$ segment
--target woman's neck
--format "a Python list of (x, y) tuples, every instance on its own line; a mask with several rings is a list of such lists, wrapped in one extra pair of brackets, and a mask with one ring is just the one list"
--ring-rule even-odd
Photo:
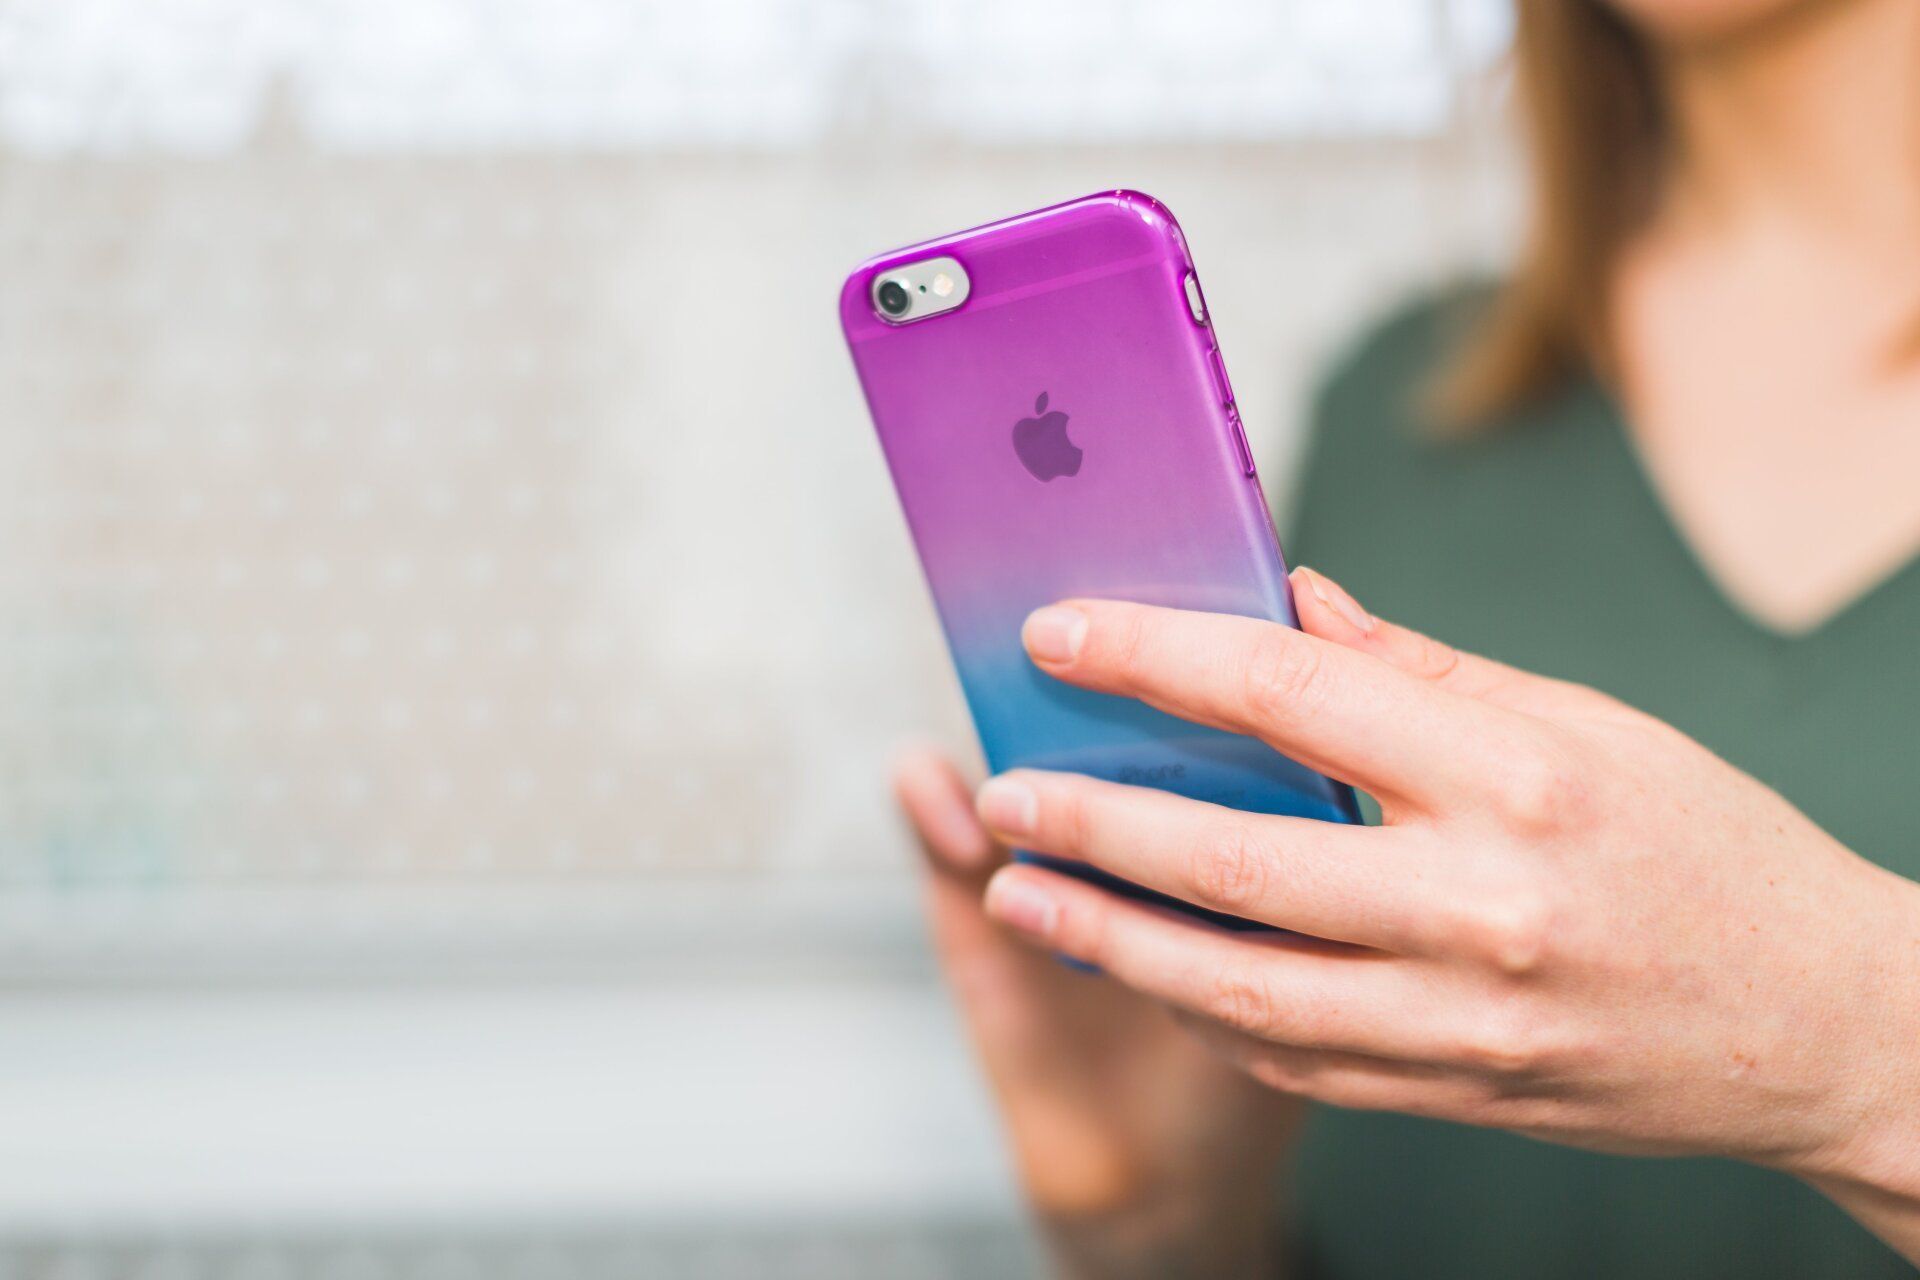
[(1787, 223), (1820, 236), (1844, 235), (1859, 249), (1914, 248), (1920, 234), (1920, 4), (1913, 0), (1805, 0), (1745, 30), (1662, 50), (1660, 60), (1677, 141), (1662, 215), (1720, 228)]

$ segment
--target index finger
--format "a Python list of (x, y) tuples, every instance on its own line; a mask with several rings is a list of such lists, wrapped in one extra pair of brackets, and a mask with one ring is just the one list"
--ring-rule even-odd
[(1318, 639), (1282, 624), (1232, 615), (1201, 613), (1120, 602), (1081, 599), (1043, 608), (1029, 617), (1022, 636), (1031, 657), (1046, 673), (1083, 688), (1130, 697), (1182, 718), (1258, 738), (1303, 765), (1366, 790), (1386, 802), (1393, 798), (1425, 806), (1449, 797), (1482, 792), (1526, 746), (1527, 722), (1517, 714), (1415, 679), (1375, 657)]

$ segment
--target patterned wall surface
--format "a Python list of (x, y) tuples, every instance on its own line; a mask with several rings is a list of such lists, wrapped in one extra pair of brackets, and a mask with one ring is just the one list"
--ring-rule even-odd
[[(1278, 459), (1307, 365), (1371, 299), (1461, 252), (1473, 223), (1409, 225), (1408, 204), (1445, 216), (1469, 181), (1408, 146), (1355, 155), (1226, 150), (925, 157), (878, 173), (853, 156), (748, 161), (597, 158), (394, 159), (327, 156), (269, 140), (236, 157), (198, 161), (8, 160), (0, 174), (0, 883), (31, 885), (555, 876), (879, 865), (893, 858), (877, 778), (893, 741), (957, 723), (921, 593), (828, 311), (838, 272), (870, 247), (1121, 179), (1152, 187), (1186, 213), (1244, 399)], [(1290, 285), (1285, 311), (1252, 309), (1276, 278)]]
[[(730, 5), (84, 3), (0, 3), (0, 1280), (608, 1275), (1004, 1275), (1024, 1257), (988, 1107), (919, 948), (908, 852), (884, 797), (885, 761), (906, 736), (968, 742), (953, 683), (831, 315), (841, 274), (873, 250), (1120, 183), (1167, 199), (1189, 232), (1270, 492), (1284, 493), (1312, 373), (1366, 317), (1406, 291), (1502, 256), (1512, 207), (1504, 149), (1462, 119), (1460, 70), (1497, 42), (1499, 4), (1396, 0), (1362, 30), (1343, 3), (1213, 0), (1168, 34), (1150, 4), (997, 4), (963, 27), (931, 5), (740, 0)], [(1010, 86), (977, 100), (926, 76), (954, 49)], [(1226, 75), (1199, 56), (1226, 32), (1246, 33)], [(1077, 61), (1033, 52), (1076, 30)], [(671, 1201), (684, 1224), (639, 1221)]]

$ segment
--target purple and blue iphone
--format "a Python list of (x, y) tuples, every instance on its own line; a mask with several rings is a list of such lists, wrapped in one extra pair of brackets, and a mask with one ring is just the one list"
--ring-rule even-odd
[[(1182, 721), (1138, 702), (1074, 688), (1045, 675), (1026, 658), (1019, 633), (1029, 611), (1067, 597), (1101, 597), (1296, 623), (1284, 562), (1187, 246), (1173, 215), (1154, 198), (1124, 189), (1087, 197), (878, 256), (853, 271), (840, 294), (841, 323), (991, 771), (1035, 767), (1154, 787), (1237, 810), (1359, 822), (1353, 790), (1291, 761), (1259, 741)], [(1164, 898), (1079, 864), (1038, 857), (1049, 866), (1237, 928), (1250, 923)]]

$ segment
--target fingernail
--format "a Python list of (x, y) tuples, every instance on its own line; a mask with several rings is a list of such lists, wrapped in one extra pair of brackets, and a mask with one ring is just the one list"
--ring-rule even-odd
[(1011, 836), (1024, 836), (1033, 831), (1037, 823), (1038, 797), (1030, 786), (1014, 779), (1003, 776), (988, 780), (980, 789), (977, 800), (979, 815), (989, 828)]
[(1059, 919), (1059, 907), (1050, 894), (1018, 875), (1001, 873), (989, 885), (984, 903), (989, 915), (1006, 925), (1038, 938), (1046, 938), (1053, 933)]
[(1029, 614), (1023, 629), (1023, 641), (1029, 653), (1036, 659), (1052, 662), (1068, 662), (1076, 657), (1085, 639), (1088, 625), (1086, 615), (1077, 609), (1060, 606), (1047, 606)]
[(1303, 571), (1307, 578), (1310, 589), (1318, 600), (1363, 633), (1372, 633), (1378, 622), (1355, 599), (1336, 583), (1314, 570), (1306, 567)]

